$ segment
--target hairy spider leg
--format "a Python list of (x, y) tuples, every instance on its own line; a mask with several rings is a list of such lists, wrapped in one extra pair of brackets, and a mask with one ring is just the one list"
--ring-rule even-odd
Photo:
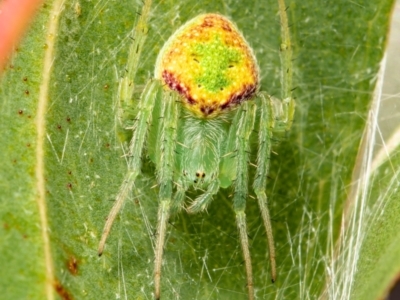
[(157, 179), (159, 186), (159, 203), (158, 216), (155, 253), (154, 271), (155, 293), (155, 299), (160, 299), (160, 286), (162, 259), (168, 220), (170, 215), (173, 190), (173, 184), (176, 152), (177, 130), (180, 108), (180, 103), (178, 93), (164, 91), (163, 94), (161, 113), (161, 119), (158, 126), (159, 126), (157, 141), (156, 156), (158, 159), (156, 164), (157, 172)]
[(140, 58), (147, 36), (148, 32), (148, 21), (151, 9), (152, 0), (146, 0), (143, 2), (143, 6), (137, 23), (133, 31), (133, 41), (130, 48), (129, 53), (127, 64), (127, 77), (133, 80), (137, 72)]
[(236, 173), (233, 185), (234, 190), (233, 201), (233, 206), (236, 217), (237, 226), (239, 231), (240, 240), (244, 258), (247, 277), (247, 284), (249, 300), (254, 299), (254, 289), (251, 259), (249, 248), (245, 210), (246, 205), (246, 201), (248, 197), (248, 184), (249, 178), (248, 169), (250, 160), (249, 156), (250, 150), (250, 137), (253, 130), (256, 116), (256, 109), (257, 107), (254, 101), (245, 101), (238, 110), (239, 120), (237, 131), (233, 136), (235, 140), (235, 147), (234, 152), (236, 152)]
[(276, 277), (276, 270), (275, 249), (271, 223), (266, 194), (265, 192), (268, 173), (269, 169), (271, 149), (271, 143), (273, 132), (275, 117), (273, 114), (272, 103), (269, 96), (261, 92), (259, 95), (260, 101), (261, 99), (259, 108), (260, 112), (259, 120), (258, 139), (258, 145), (259, 145), (257, 157), (257, 167), (253, 187), (255, 193), (257, 197), (267, 237), (269, 251), (271, 275), (271, 281), (275, 283)]
[(133, 127), (133, 134), (129, 148), (129, 152), (128, 171), (121, 186), (113, 206), (106, 221), (98, 249), (98, 255), (101, 256), (103, 252), (105, 243), (111, 229), (113, 223), (124, 202), (128, 196), (141, 169), (142, 156), (144, 145), (150, 124), (152, 123), (152, 113), (157, 95), (161, 88), (159, 81), (151, 80), (146, 85), (139, 102), (139, 112), (136, 118), (136, 121)]
[[(275, 117), (277, 118), (275, 126), (275, 130), (282, 130), (288, 131), (291, 127), (294, 119), (295, 101), (292, 95), (293, 88), (292, 83), (293, 72), (292, 57), (293, 53), (287, 14), (288, 7), (286, 7), (284, 0), (278, 0), (281, 29), (281, 42), (280, 49), (281, 71), (281, 79), (282, 91), (280, 104), (278, 106), (274, 105), (271, 107), (279, 109), (275, 113)], [(275, 104), (277, 99), (271, 98)]]
[(207, 190), (202, 194), (196, 198), (193, 202), (188, 208), (188, 212), (191, 213), (195, 213), (203, 211), (207, 209), (208, 205), (212, 202), (213, 198), (214, 195), (218, 192), (220, 188), (220, 184), (218, 178), (215, 178), (215, 180), (209, 184)]
[(171, 210), (172, 214), (180, 211), (185, 200), (186, 192), (189, 187), (186, 180), (183, 179), (185, 178), (180, 177), (180, 178), (176, 183), (175, 181), (176, 191), (173, 198)]
[(133, 30), (131, 34), (132, 35), (131, 39), (133, 40), (131, 44), (129, 49), (127, 65), (125, 71), (126, 73), (124, 77), (120, 80), (118, 94), (119, 110), (118, 112), (120, 120), (123, 118), (123, 109), (120, 109), (130, 105), (129, 101), (132, 99), (133, 94), (135, 86), (134, 81), (138, 67), (140, 58), (148, 32), (148, 28), (147, 24), (151, 8), (152, 0), (146, 0), (143, 5), (141, 12), (136, 25)]
[[(98, 248), (98, 255), (101, 256), (103, 252), (105, 244), (113, 223), (125, 200), (132, 189), (135, 179), (140, 172), (142, 152), (145, 138), (148, 131), (148, 126), (151, 122), (152, 112), (156, 95), (160, 85), (157, 81), (150, 81), (146, 86), (141, 96), (139, 103), (139, 111), (143, 108), (143, 112), (139, 113), (137, 117), (136, 123), (133, 128), (134, 131), (128, 154), (131, 156), (128, 163), (128, 171), (118, 193), (114, 204), (107, 218)], [(132, 97), (134, 90), (134, 78), (138, 68), (139, 58), (143, 48), (148, 32), (147, 23), (151, 7), (151, 0), (146, 0), (142, 8), (140, 16), (136, 25), (133, 31), (133, 41), (130, 46), (128, 60), (128, 66), (126, 70), (126, 75), (120, 79), (118, 91), (118, 101), (119, 107), (123, 107)], [(123, 113), (120, 109), (118, 114), (122, 115)]]

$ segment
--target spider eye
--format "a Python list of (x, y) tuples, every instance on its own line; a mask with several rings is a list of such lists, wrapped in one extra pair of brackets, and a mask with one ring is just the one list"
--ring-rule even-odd
[[(205, 174), (206, 175), (204, 172), (200, 171), (198, 172), (196, 172), (195, 175), (197, 178), (205, 178)], [(195, 179), (195, 184), (197, 181), (197, 179)]]

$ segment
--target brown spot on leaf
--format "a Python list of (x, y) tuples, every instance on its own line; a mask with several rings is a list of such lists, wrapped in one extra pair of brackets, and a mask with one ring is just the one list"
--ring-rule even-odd
[(57, 293), (61, 298), (63, 300), (72, 300), (73, 298), (70, 294), (61, 283), (57, 280), (54, 284), (54, 288)]
[(70, 273), (75, 276), (76, 275), (78, 274), (78, 261), (74, 256), (70, 256), (68, 260), (67, 261), (67, 267)]

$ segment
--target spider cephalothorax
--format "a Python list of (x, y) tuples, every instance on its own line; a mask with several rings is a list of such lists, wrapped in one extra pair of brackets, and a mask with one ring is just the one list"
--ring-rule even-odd
[[(246, 224), (245, 205), (251, 187), (257, 198), (268, 237), (272, 281), (276, 279), (275, 252), (267, 203), (266, 187), (273, 130), (289, 129), (293, 119), (294, 101), (291, 96), (291, 48), (285, 7), (283, 1), (279, 0), (279, 7), (282, 30), (281, 55), (283, 67), (282, 78), (282, 102), (259, 90), (259, 70), (252, 50), (234, 24), (227, 18), (218, 14), (207, 14), (199, 15), (182, 26), (170, 37), (158, 55), (155, 70), (155, 78), (147, 82), (138, 104), (129, 151), (128, 171), (106, 223), (99, 247), (99, 256), (103, 251), (105, 241), (115, 218), (141, 171), (142, 160), (149, 158), (155, 166), (157, 183), (159, 190), (159, 205), (154, 268), (155, 298), (160, 300), (161, 288), (161, 263), (169, 215), (185, 206), (186, 193), (191, 188), (198, 196), (186, 207), (187, 211), (194, 213), (205, 210), (220, 188), (231, 188), (233, 205), (246, 267), (249, 300), (254, 298), (252, 270)], [(137, 36), (131, 48), (128, 63), (128, 75), (120, 80), (119, 98), (126, 103), (133, 94), (133, 80), (138, 61), (138, 56), (144, 43), (146, 24), (150, 8), (150, 1), (146, 1), (135, 31)], [(250, 178), (248, 169), (250, 164), (256, 167), (254, 178)], [(257, 159), (251, 163), (251, 152), (257, 152)]]

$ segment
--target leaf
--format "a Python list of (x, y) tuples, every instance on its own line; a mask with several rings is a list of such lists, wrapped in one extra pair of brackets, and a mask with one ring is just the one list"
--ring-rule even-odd
[[(0, 85), (1, 121), (0, 218), (2, 223), (0, 229), (0, 288), (5, 299), (119, 299), (151, 299), (153, 291), (153, 238), (156, 222), (157, 192), (152, 164), (144, 166), (144, 174), (136, 185), (136, 192), (126, 204), (114, 225), (103, 256), (98, 258), (97, 247), (105, 220), (126, 171), (123, 143), (130, 137), (119, 126), (116, 98), (118, 82), (124, 71), (133, 28), (142, 5), (140, 1), (56, 2), (46, 4), (7, 68)], [(355, 203), (356, 198), (349, 198), (353, 172), (357, 164), (357, 153), (362, 153), (364, 145), (360, 143), (364, 131), (381, 58), (384, 51), (392, 0), (376, 2), (366, 1), (360, 3), (329, 1), (322, 5), (314, 1), (287, 3), (295, 54), (294, 66), (297, 106), (294, 126), (287, 136), (278, 136), (272, 157), (268, 194), (277, 251), (278, 279), (274, 285), (270, 281), (266, 239), (256, 202), (249, 197), (247, 212), (257, 298), (304, 299), (344, 295), (345, 286), (332, 287), (335, 282), (355, 281), (353, 293), (363, 299), (382, 295), (398, 266), (387, 273), (378, 268), (374, 270), (387, 276), (386, 280), (378, 281), (362, 294), (372, 271), (367, 261), (380, 253), (392, 258), (398, 250), (389, 243), (395, 234), (392, 230), (376, 246), (377, 251), (361, 247), (354, 249), (360, 256), (357, 274), (347, 271), (345, 260), (337, 259), (352, 249), (340, 247), (342, 211), (345, 203)], [(163, 266), (162, 289), (164, 299), (246, 299), (245, 272), (228, 190), (222, 190), (206, 214), (187, 215), (184, 211), (171, 219)], [(156, 56), (164, 42), (182, 24), (200, 13), (217, 12), (230, 16), (254, 49), (262, 75), (262, 89), (275, 96), (280, 96), (279, 61), (280, 29), (276, 1), (235, 2), (161, 1), (153, 4), (149, 31), (136, 80), (137, 91), (153, 73)], [(376, 196), (383, 204), (393, 185), (383, 186), (378, 181), (371, 183), (370, 205), (376, 226), (362, 226), (366, 243), (380, 234), (375, 202)], [(392, 228), (398, 208), (390, 197), (385, 212), (392, 216), (381, 228)], [(392, 170), (397, 170), (397, 159), (393, 155)], [(392, 171), (386, 182), (393, 182), (396, 178)]]
[(356, 204), (361, 208), (352, 216), (355, 222), (350, 222), (352, 228), (349, 232), (348, 236), (355, 236), (354, 231), (356, 230), (361, 233), (351, 240), (355, 250), (354, 253), (360, 257), (356, 266), (357, 272), (352, 271), (355, 265), (348, 260), (354, 260), (354, 254), (349, 253), (350, 251), (346, 250), (345, 260), (349, 266), (349, 272), (344, 272), (344, 279), (349, 274), (354, 273), (354, 287), (352, 293), (352, 299), (377, 299), (388, 293), (388, 291), (395, 282), (400, 269), (400, 263), (398, 259), (400, 252), (400, 225), (398, 221), (399, 207), (399, 195), (398, 191), (399, 187), (399, 150), (397, 146), (397, 149), (393, 149), (385, 162), (376, 169), (371, 169), (369, 184), (361, 187), (359, 196), (357, 197)]

